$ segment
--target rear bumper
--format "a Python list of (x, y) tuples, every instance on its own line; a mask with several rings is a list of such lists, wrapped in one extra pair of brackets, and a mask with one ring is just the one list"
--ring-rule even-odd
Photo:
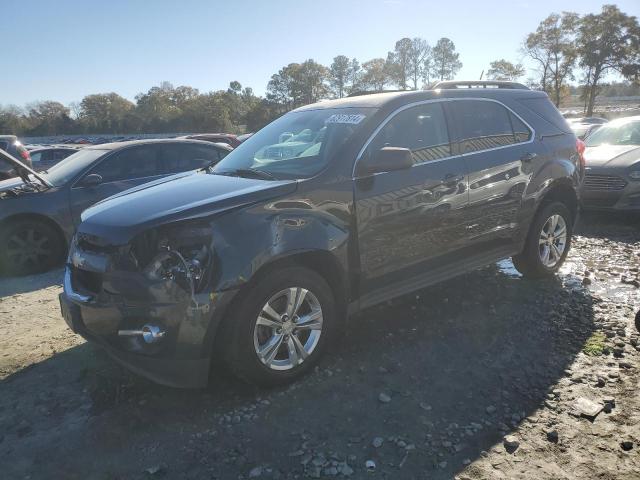
[[(88, 340), (101, 346), (116, 361), (132, 371), (153, 381), (168, 386), (184, 388), (199, 388), (207, 385), (215, 335), (218, 326), (235, 291), (225, 292), (215, 295), (204, 295), (212, 300), (208, 302), (200, 301), (200, 308), (196, 309), (181, 302), (126, 305), (122, 297), (113, 302), (98, 301), (94, 298), (78, 293), (73, 289), (70, 271), (66, 267), (65, 272), (64, 291), (59, 296), (62, 315), (71, 330)], [(138, 337), (122, 337), (118, 335), (118, 330), (139, 328), (146, 323), (161, 325), (167, 336), (156, 344), (148, 345)]]

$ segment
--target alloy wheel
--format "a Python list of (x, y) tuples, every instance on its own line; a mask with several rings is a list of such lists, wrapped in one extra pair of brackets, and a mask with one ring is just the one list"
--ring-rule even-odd
[(35, 228), (30, 227), (19, 230), (14, 233), (8, 238), (5, 246), (6, 250), (5, 254), (11, 268), (18, 271), (29, 271), (40, 268), (43, 264), (47, 263), (54, 253), (51, 238), (43, 232)]
[(291, 287), (278, 292), (269, 299), (263, 307), (259, 314), (254, 327), (254, 348), (259, 359), (264, 365), (273, 370), (289, 370), (303, 363), (313, 352), (317, 346), (322, 333), (323, 315), (320, 303), (315, 295), (309, 290), (299, 287)]
[(550, 216), (544, 224), (540, 233), (539, 240), (539, 257), (544, 266), (548, 268), (552, 268), (556, 266), (561, 259), (566, 248), (567, 238), (567, 226), (563, 217), (559, 214), (555, 214)]

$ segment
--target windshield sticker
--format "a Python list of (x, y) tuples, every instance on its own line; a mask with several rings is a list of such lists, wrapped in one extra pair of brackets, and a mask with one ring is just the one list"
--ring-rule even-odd
[(355, 125), (359, 124), (362, 120), (366, 118), (366, 116), (361, 114), (334, 114), (326, 119), (325, 124), (351, 124)]

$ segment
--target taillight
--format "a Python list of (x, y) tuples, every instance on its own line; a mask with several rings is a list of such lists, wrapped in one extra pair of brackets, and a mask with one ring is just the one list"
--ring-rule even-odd
[(18, 152), (22, 159), (26, 161), (30, 161), (31, 160), (29, 152), (26, 148), (22, 147), (18, 147)]
[(586, 165), (584, 154), (586, 149), (586, 145), (585, 144), (582, 140), (578, 139), (576, 141), (576, 148), (579, 158), (580, 166), (582, 170), (584, 170)]

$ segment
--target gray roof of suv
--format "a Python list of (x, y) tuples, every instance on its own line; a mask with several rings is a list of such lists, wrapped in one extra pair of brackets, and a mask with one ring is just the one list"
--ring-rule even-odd
[(116, 142), (86, 146), (85, 149), (100, 150), (114, 150), (136, 145), (171, 143), (183, 143), (207, 145), (212, 146), (211, 142), (187, 139), (169, 138), (163, 139), (147, 139)]
[(463, 98), (467, 97), (499, 99), (510, 98), (547, 98), (546, 92), (524, 89), (486, 88), (458, 88), (453, 89), (406, 91), (368, 94), (333, 100), (327, 100), (298, 108), (296, 111), (331, 108), (380, 108), (392, 104), (399, 106), (405, 104), (427, 100), (442, 98)]

